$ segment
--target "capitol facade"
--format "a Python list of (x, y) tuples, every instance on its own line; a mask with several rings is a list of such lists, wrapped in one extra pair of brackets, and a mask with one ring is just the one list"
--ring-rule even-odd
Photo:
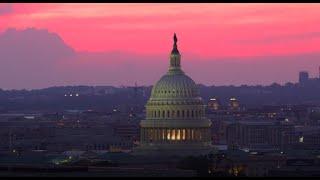
[(207, 153), (212, 150), (211, 143), (211, 132), (210, 134), (211, 121), (205, 117), (205, 108), (202, 99), (199, 95), (199, 90), (195, 82), (185, 74), (181, 67), (181, 57), (177, 45), (177, 38), (175, 33), (174, 36), (174, 44), (170, 56), (170, 65), (168, 71), (154, 86), (151, 93), (151, 96), (146, 105), (146, 119), (140, 122), (140, 144), (135, 153), (152, 154), (171, 154), (175, 155), (200, 154)]

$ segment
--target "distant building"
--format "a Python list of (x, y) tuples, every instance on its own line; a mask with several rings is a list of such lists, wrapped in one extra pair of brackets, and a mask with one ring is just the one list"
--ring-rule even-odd
[(255, 177), (268, 176), (268, 171), (276, 167), (282, 167), (285, 163), (285, 158), (282, 154), (272, 153), (267, 153), (247, 152), (239, 150), (228, 150), (222, 150), (215, 154), (212, 159), (212, 163), (210, 164), (208, 169), (210, 174), (214, 174), (218, 172), (226, 172), (235, 176), (244, 176)]
[(295, 131), (290, 134), (287, 135), (288, 137), (289, 142), (288, 143), (292, 149), (303, 149), (316, 150), (320, 149), (320, 127), (318, 126), (297, 126), (296, 128), (295, 126)]
[(302, 84), (306, 84), (307, 83), (309, 79), (309, 75), (308, 72), (304, 71), (300, 71), (302, 72), (299, 72), (299, 83)]
[(231, 98), (230, 98), (229, 102), (229, 106), (230, 110), (235, 111), (241, 110), (240, 109), (240, 105), (238, 100), (234, 97), (233, 97)]
[(319, 69), (319, 73), (318, 77), (312, 78), (309, 77), (309, 73), (307, 71), (303, 71), (299, 72), (299, 84), (304, 86), (308, 85), (309, 87), (310, 85), (315, 86), (313, 85), (319, 86), (320, 84), (320, 66)]
[(294, 131), (293, 125), (289, 124), (282, 124), (277, 122), (269, 121), (239, 121), (228, 125), (226, 129), (226, 136), (227, 144), (231, 147), (237, 147), (245, 149), (258, 150), (269, 150), (267, 149), (274, 150), (281, 149), (288, 142), (284, 142), (285, 138), (284, 133), (290, 133)]
[(127, 123), (116, 123), (113, 125), (114, 131), (114, 133), (118, 136), (125, 139), (130, 140), (137, 140), (139, 136), (139, 128), (137, 124)]
[(208, 103), (208, 108), (213, 111), (216, 111), (220, 109), (221, 104), (218, 98), (211, 98)]

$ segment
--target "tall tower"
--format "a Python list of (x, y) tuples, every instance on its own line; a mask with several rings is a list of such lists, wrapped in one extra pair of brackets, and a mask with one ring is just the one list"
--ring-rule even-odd
[(170, 55), (170, 61), (168, 71), (154, 86), (151, 93), (151, 96), (146, 105), (146, 119), (140, 122), (141, 131), (140, 138), (140, 146), (134, 150), (134, 153), (144, 155), (150, 155), (150, 154), (167, 156), (168, 155), (183, 155), (206, 154), (212, 150), (211, 143), (211, 132), (210, 134), (211, 121), (205, 117), (205, 107), (199, 93), (198, 87), (194, 81), (184, 73), (181, 67), (181, 56), (177, 44), (178, 39), (175, 33), (174, 38), (173, 48)]
[(220, 109), (221, 104), (219, 99), (217, 98), (211, 98), (208, 103), (208, 108), (213, 111), (216, 111)]
[(307, 71), (302, 71), (300, 72), (299, 73), (299, 82), (300, 84), (304, 84), (308, 82), (309, 78), (309, 75)]
[(230, 98), (229, 102), (229, 106), (230, 110), (234, 111), (238, 111), (240, 108), (239, 102), (235, 97), (231, 97), (233, 98)]

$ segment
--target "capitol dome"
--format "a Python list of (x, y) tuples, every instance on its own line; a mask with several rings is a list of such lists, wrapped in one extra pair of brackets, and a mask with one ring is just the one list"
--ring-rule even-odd
[(153, 88), (151, 94), (151, 98), (158, 98), (163, 97), (178, 98), (185, 97), (183, 98), (190, 97), (195, 97), (199, 95), (197, 86), (196, 84), (191, 78), (184, 74), (167, 74), (161, 77), (161, 78), (156, 84)]
[(161, 77), (159, 81), (154, 86), (151, 93), (151, 96), (146, 105), (146, 119), (140, 122), (141, 131), (140, 132), (140, 146), (137, 152), (154, 153), (163, 153), (179, 155), (201, 153), (212, 150), (211, 145), (211, 132), (210, 134), (211, 121), (205, 117), (205, 107), (201, 97), (199, 95), (199, 90), (197, 85), (190, 77), (185, 74), (181, 68), (181, 56), (177, 47), (177, 39), (175, 34), (174, 37), (174, 44), (170, 56), (170, 65), (167, 73)]

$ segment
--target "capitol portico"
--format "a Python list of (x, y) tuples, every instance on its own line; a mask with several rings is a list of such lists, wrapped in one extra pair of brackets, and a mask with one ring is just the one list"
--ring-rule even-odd
[(177, 45), (177, 38), (174, 34), (174, 44), (170, 56), (170, 65), (168, 71), (154, 86), (151, 93), (151, 96), (146, 105), (146, 119), (141, 121), (140, 126), (141, 126), (140, 145), (135, 151), (135, 153), (152, 154), (157, 154), (162, 153), (180, 155), (208, 153), (212, 149), (211, 144), (211, 132), (210, 134), (211, 121), (205, 117), (205, 107), (201, 98), (199, 95), (199, 91), (195, 82), (182, 71), (181, 66), (181, 57)]

